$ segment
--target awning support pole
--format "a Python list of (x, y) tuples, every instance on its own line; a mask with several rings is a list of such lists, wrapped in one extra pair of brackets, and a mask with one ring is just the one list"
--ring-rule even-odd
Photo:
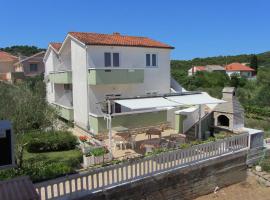
[(111, 110), (111, 104), (110, 100), (107, 100), (108, 112), (108, 127), (109, 133), (108, 131), (109, 137), (109, 150), (111, 154), (112, 152), (112, 129), (111, 131), (112, 125)]
[(199, 139), (202, 139), (201, 126), (201, 104), (199, 104), (199, 128), (198, 135)]

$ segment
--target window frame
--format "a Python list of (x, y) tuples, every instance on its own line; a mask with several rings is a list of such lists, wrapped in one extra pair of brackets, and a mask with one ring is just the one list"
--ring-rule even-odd
[[(121, 56), (120, 52), (115, 51), (107, 52), (109, 51), (105, 52), (104, 53), (104, 66), (106, 67), (117, 68), (121, 66)], [(110, 65), (108, 66), (106, 66), (106, 60), (105, 56), (106, 54), (110, 55)], [(115, 64), (114, 58), (114, 54), (118, 54), (118, 66), (113, 65)]]
[[(29, 72), (38, 72), (38, 64), (36, 63), (29, 63)], [(31, 70), (33, 69), (31, 67), (35, 66), (36, 67), (35, 70)]]
[[(145, 60), (146, 68), (158, 68), (158, 53), (154, 52), (149, 52), (151, 53), (147, 52), (145, 54)], [(147, 55), (150, 55), (150, 65), (146, 65), (148, 64), (147, 61)], [(155, 65), (153, 65), (153, 57), (155, 54)]]

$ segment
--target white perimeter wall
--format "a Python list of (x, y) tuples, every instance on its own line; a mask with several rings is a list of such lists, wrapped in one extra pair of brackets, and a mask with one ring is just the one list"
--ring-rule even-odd
[(86, 129), (88, 125), (88, 120), (87, 101), (88, 103), (87, 96), (87, 77), (86, 56), (86, 52), (85, 47), (80, 45), (76, 42), (72, 40), (71, 41), (71, 54), (72, 72), (73, 94), (74, 120), (75, 124), (81, 127)]

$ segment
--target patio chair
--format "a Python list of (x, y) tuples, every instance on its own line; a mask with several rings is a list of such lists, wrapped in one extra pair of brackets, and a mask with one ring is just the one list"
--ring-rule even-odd
[(131, 145), (131, 146), (133, 150), (136, 146), (136, 138), (137, 134), (131, 134), (129, 141), (129, 142)]
[(162, 142), (161, 144), (161, 148), (165, 148), (164, 149), (168, 148), (169, 142)]

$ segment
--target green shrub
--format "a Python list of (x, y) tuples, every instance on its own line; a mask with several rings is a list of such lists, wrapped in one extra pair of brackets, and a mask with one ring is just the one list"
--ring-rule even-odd
[(28, 152), (36, 153), (40, 152), (61, 151), (70, 150), (75, 148), (77, 143), (77, 138), (70, 133), (71, 132), (63, 131), (50, 131), (46, 132), (37, 132), (29, 134), (25, 137), (25, 140), (28, 140), (26, 148)]
[(100, 156), (101, 156), (109, 152), (108, 151), (108, 150), (103, 147), (99, 147), (101, 148), (96, 148), (91, 150), (87, 156), (97, 156), (95, 157)]
[(180, 144), (179, 148), (181, 149), (185, 149), (190, 147), (192, 145), (188, 143), (182, 143), (184, 144)]
[(263, 171), (270, 172), (270, 159), (265, 159), (261, 161), (260, 166), (261, 166)]

